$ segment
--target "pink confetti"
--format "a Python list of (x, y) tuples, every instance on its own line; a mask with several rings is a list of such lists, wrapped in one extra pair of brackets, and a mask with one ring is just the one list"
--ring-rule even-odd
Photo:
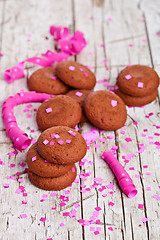
[(27, 218), (27, 215), (25, 214), (21, 214), (20, 217), (23, 218)]
[(156, 194), (152, 197), (158, 200), (160, 199), (160, 196), (159, 196)]
[(52, 197), (57, 195), (57, 193), (53, 192), (50, 194)]
[(151, 187), (146, 187), (147, 192), (148, 191), (151, 191)]
[(34, 156), (33, 158), (32, 156), (32, 161), (35, 161), (36, 160), (36, 156)]
[(111, 100), (111, 104), (113, 107), (117, 106), (117, 101), (115, 100)]
[(108, 17), (108, 21), (113, 21), (113, 18), (112, 17)]
[(77, 91), (75, 94), (75, 95), (80, 97), (81, 95), (82, 97), (83, 93)]
[(40, 221), (45, 222), (46, 220), (47, 219), (42, 217), (41, 216)]
[(112, 227), (108, 227), (108, 230), (113, 231), (113, 228)]
[(60, 225), (62, 228), (65, 224), (64, 223), (60, 223)]
[(147, 39), (145, 38), (140, 39), (143, 41), (141, 42), (147, 42)]
[(130, 142), (133, 140), (130, 138), (126, 138), (125, 141)]
[(142, 204), (138, 204), (138, 208), (143, 209), (144, 207), (144, 205)]
[(101, 146), (98, 144), (93, 145), (96, 147), (94, 148), (99, 148)]
[(107, 185), (107, 188), (110, 189), (114, 189), (114, 185), (111, 183)]
[(96, 211), (100, 211), (103, 210), (99, 207), (96, 207), (95, 209)]
[(109, 202), (108, 204), (109, 206), (113, 206), (116, 205), (112, 202)]
[(94, 234), (97, 235), (101, 233), (99, 231), (95, 231)]
[(58, 144), (62, 145), (64, 142), (65, 141), (60, 140), (59, 139)]
[(4, 185), (4, 188), (9, 188), (9, 184), (8, 183), (4, 183), (3, 187)]
[(148, 221), (149, 220), (145, 217), (140, 220), (144, 223)]
[(143, 83), (142, 82), (138, 82), (138, 86), (139, 88), (143, 88)]
[(73, 66), (69, 66), (69, 70), (74, 71), (75, 69), (75, 67)]
[(49, 142), (46, 138), (43, 142), (44, 145), (47, 145)]
[(70, 130), (67, 132), (73, 136), (75, 136), (77, 134), (71, 130)]
[(133, 77), (129, 74), (124, 77), (128, 80), (132, 78)]
[(52, 108), (50, 107), (51, 108), (47, 108), (46, 111), (48, 113), (52, 112)]

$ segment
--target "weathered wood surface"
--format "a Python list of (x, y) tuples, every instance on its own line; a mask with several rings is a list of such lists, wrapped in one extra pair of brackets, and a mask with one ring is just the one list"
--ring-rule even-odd
[[(26, 151), (10, 157), (6, 154), (12, 150), (12, 144), (5, 131), (3, 121), (0, 119), (0, 157), (5, 164), (0, 166), (0, 240), (26, 240), (31, 239), (44, 240), (52, 238), (57, 240), (68, 239), (88, 240), (93, 239), (130, 240), (128, 239), (156, 240), (160, 239), (160, 232), (159, 228), (160, 222), (159, 201), (152, 196), (156, 194), (160, 196), (160, 153), (155, 144), (148, 143), (159, 141), (159, 136), (153, 134), (160, 132), (154, 125), (158, 126), (160, 115), (159, 96), (155, 101), (142, 108), (127, 108), (128, 114), (126, 125), (123, 129), (126, 134), (121, 134), (120, 130), (113, 132), (102, 132), (101, 136), (106, 138), (106, 142), (101, 144), (99, 140), (100, 148), (95, 149), (93, 143), (85, 158), (89, 161), (94, 161), (93, 166), (87, 163), (83, 166), (78, 167), (78, 174), (91, 172), (90, 176), (78, 183), (74, 183), (70, 189), (69, 202), (63, 207), (59, 206), (60, 201), (59, 197), (65, 191), (57, 192), (57, 197), (51, 197), (49, 192), (46, 201), (40, 202), (46, 192), (38, 189), (31, 185), (24, 170), (20, 163), (25, 162)], [(95, 72), (97, 80), (107, 78), (110, 84), (114, 84), (118, 72), (128, 64), (144, 64), (152, 66), (160, 75), (160, 37), (155, 34), (160, 31), (160, 0), (138, 0), (133, 1), (121, 0), (61, 0), (57, 1), (49, 0), (27, 0), (0, 0), (0, 48), (4, 56), (0, 58), (0, 99), (1, 103), (8, 97), (23, 89), (27, 90), (26, 79), (20, 79), (9, 85), (3, 78), (4, 70), (29, 57), (37, 56), (49, 49), (53, 50), (53, 42), (48, 32), (51, 24), (68, 26), (73, 33), (76, 29), (84, 32), (87, 40), (87, 46), (80, 55), (76, 57), (76, 60), (86, 65), (91, 65)], [(129, 199), (122, 193), (118, 186), (115, 178), (110, 169), (100, 157), (103, 151), (112, 148), (115, 144), (118, 148), (117, 152), (119, 160), (128, 171), (138, 189), (138, 193), (135, 198)], [(37, 138), (40, 134), (35, 121), (35, 112), (31, 110), (32, 118), (26, 118), (27, 114), (22, 111), (26, 106), (22, 105), (15, 108), (15, 113), (19, 126), (33, 138)], [(78, 219), (89, 221), (96, 206), (102, 207), (99, 213), (100, 224), (94, 224), (87, 226), (80, 226)], [(109, 194), (112, 189), (106, 189), (102, 192), (90, 187), (95, 177), (103, 178), (102, 185), (114, 184), (114, 194)], [(75, 218), (64, 217), (63, 212), (73, 210), (75, 202), (80, 204)], [(16, 172), (23, 172), (19, 177), (24, 180), (21, 184), (16, 180), (7, 179), (7, 176), (15, 176)], [(24, 186), (28, 195), (24, 197), (20, 194), (14, 193), (20, 186)], [(84, 124), (79, 127), (81, 132), (89, 131), (93, 126)], [(136, 155), (126, 164), (122, 157), (132, 153)], [(89, 227), (101, 227), (100, 234), (96, 236)], [(80, 183), (91, 189), (85, 193), (80, 193)], [(142, 153), (138, 153), (138, 145), (143, 143), (146, 150)], [(95, 90), (106, 89), (105, 85), (97, 83)], [(21, 219), (20, 214), (26, 213), (28, 218)], [(132, 137), (132, 142), (125, 142), (126, 137)], [(149, 219), (145, 224), (140, 220), (145, 217)], [(39, 219), (46, 216), (46, 222), (42, 223)], [(138, 209), (138, 204), (145, 204), (143, 209)], [(34, 103), (32, 109), (37, 108), (40, 104)], [(9, 188), (3, 188), (4, 183), (9, 183)], [(152, 112), (153, 116), (149, 118), (144, 117)], [(27, 33), (32, 34), (28, 43)], [(107, 139), (109, 135), (114, 135), (114, 139)], [(115, 206), (109, 206), (108, 202), (114, 202)], [(9, 164), (15, 164), (14, 168), (9, 168)], [(51, 210), (52, 206), (57, 206), (57, 210)], [(32, 68), (30, 72), (26, 69), (27, 75), (36, 68)], [(132, 121), (137, 121), (139, 125), (134, 125)], [(65, 225), (63, 227), (59, 226), (62, 221)], [(146, 187), (151, 187), (150, 191), (146, 191)], [(22, 204), (23, 200), (27, 200), (27, 204)], [(109, 231), (108, 227), (112, 227), (113, 231)], [(153, 135), (153, 140), (147, 138)], [(133, 166), (135, 170), (128, 170)], [(149, 132), (143, 132), (146, 128)], [(152, 175), (146, 175), (147, 171)], [(147, 169), (142, 166), (148, 165)], [(104, 47), (99, 46), (104, 43)], [(107, 194), (104, 198), (102, 194)], [(31, 133), (32, 128), (35, 132)], [(104, 59), (107, 60), (104, 65)], [(141, 135), (145, 133), (146, 137)]]

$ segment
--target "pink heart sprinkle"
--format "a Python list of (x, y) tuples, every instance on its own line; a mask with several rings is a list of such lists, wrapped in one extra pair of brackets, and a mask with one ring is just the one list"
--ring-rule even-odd
[(115, 100), (111, 100), (111, 104), (113, 107), (117, 106), (117, 101)]
[(133, 77), (129, 74), (124, 77), (128, 80), (132, 78)]
[(46, 111), (48, 113), (52, 112), (52, 108), (50, 107), (51, 108), (47, 108)]
[(69, 66), (69, 70), (74, 71), (75, 69), (75, 67), (73, 66)]
[(80, 97), (80, 96), (84, 95), (80, 92), (76, 92), (75, 95)]
[(143, 83), (142, 82), (138, 82), (138, 86), (139, 88), (143, 88)]

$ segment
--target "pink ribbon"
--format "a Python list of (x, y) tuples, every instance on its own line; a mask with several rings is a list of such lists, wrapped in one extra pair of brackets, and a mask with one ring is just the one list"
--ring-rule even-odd
[(25, 103), (36, 102), (42, 102), (48, 99), (49, 98), (53, 97), (53, 95), (48, 95), (50, 94), (31, 92), (24, 92), (15, 94), (17, 95), (11, 96), (3, 103), (2, 110), (2, 115), (4, 122), (6, 130), (6, 131), (8, 135), (14, 143), (15, 147), (19, 150), (22, 151), (22, 150), (27, 148), (31, 143), (31, 139), (29, 139), (27, 134), (20, 129), (17, 124), (16, 119), (14, 115), (13, 110), (14, 106)]
[(17, 64), (16, 66), (6, 70), (4, 73), (4, 77), (7, 82), (11, 83), (17, 79), (19, 79), (25, 77), (24, 70), (24, 62), (28, 62), (44, 67), (52, 66), (55, 62), (59, 62), (63, 61), (69, 57), (71, 55), (75, 55), (81, 52), (86, 45), (86, 41), (84, 37), (84, 34), (79, 31), (76, 31), (74, 35), (72, 37), (69, 33), (69, 29), (65, 27), (61, 26), (55, 27), (57, 26), (51, 26), (50, 29), (50, 33), (58, 43), (59, 47), (59, 52), (57, 53), (53, 52), (49, 50), (44, 54), (40, 54), (44, 57), (32, 57), (25, 60)]

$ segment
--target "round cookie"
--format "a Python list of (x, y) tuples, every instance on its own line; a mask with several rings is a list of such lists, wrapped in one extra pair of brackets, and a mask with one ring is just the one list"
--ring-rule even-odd
[(138, 96), (140, 97), (145, 96), (151, 93), (157, 89), (159, 85), (159, 77), (155, 70), (147, 66), (141, 65), (133, 65), (128, 67), (127, 67), (120, 72), (117, 78), (117, 84), (119, 88), (120, 91), (128, 95), (134, 96)]
[(30, 171), (28, 171), (28, 175), (29, 179), (30, 180), (32, 184), (41, 189), (48, 190), (52, 190), (54, 191), (61, 190), (71, 185), (75, 179), (77, 174), (77, 170), (75, 164), (74, 167), (66, 173), (64, 175), (54, 178), (47, 177), (49, 178), (47, 178), (41, 177), (37, 175)]
[(108, 91), (102, 90), (90, 93), (87, 97), (84, 102), (84, 110), (87, 117), (92, 124), (99, 128), (106, 130), (115, 130), (121, 128), (124, 124), (127, 118), (127, 114), (126, 107), (122, 99), (120, 98), (115, 94)]
[(79, 161), (85, 156), (87, 149), (87, 145), (84, 139), (80, 133), (75, 130), (68, 127), (62, 126), (56, 126), (58, 127), (53, 127), (46, 130), (40, 135), (37, 141), (37, 150), (42, 157), (47, 160), (56, 164), (72, 164)]
[(56, 67), (56, 75), (66, 84), (74, 88), (79, 89), (91, 89), (95, 86), (96, 82), (96, 78), (93, 72), (91, 72), (88, 68), (81, 64), (71, 60), (65, 60), (65, 61), (58, 63)]
[(77, 101), (68, 96), (64, 95), (59, 95), (54, 97), (49, 99), (49, 100), (42, 103), (38, 109), (36, 116), (36, 120), (39, 128), (42, 132), (43, 131), (48, 128), (55, 126), (66, 126), (74, 128), (80, 121), (81, 115), (81, 108)]
[[(66, 165), (60, 165), (48, 162), (48, 161), (41, 157), (37, 151), (36, 144), (33, 144), (30, 148), (27, 153), (26, 161), (28, 166), (29, 171), (30, 171), (38, 175), (38, 176), (45, 177), (58, 177), (65, 174), (67, 172), (72, 168), (74, 167), (74, 164)], [(34, 159), (35, 159), (36, 156), (36, 160), (31, 160)]]
[(55, 74), (55, 68), (53, 67), (43, 67), (45, 68), (41, 68), (34, 72), (30, 77), (27, 82), (29, 90), (32, 91), (40, 92), (41, 93), (53, 94), (54, 95), (63, 94), (69, 91), (69, 87), (66, 85), (60, 80), (58, 78)]
[(80, 90), (75, 90), (69, 91), (66, 95), (71, 97), (77, 101), (80, 105), (82, 110), (82, 113), (80, 121), (80, 122), (84, 123), (82, 122), (88, 122), (88, 121), (85, 115), (83, 108), (84, 101), (85, 99), (91, 91), (89, 90), (82, 89), (84, 90), (78, 89)]
[(115, 93), (124, 101), (126, 105), (131, 106), (142, 106), (150, 103), (154, 100), (155, 100), (158, 94), (158, 90), (155, 90), (150, 94), (146, 96), (140, 97), (135, 97), (125, 94), (119, 90), (116, 90)]

